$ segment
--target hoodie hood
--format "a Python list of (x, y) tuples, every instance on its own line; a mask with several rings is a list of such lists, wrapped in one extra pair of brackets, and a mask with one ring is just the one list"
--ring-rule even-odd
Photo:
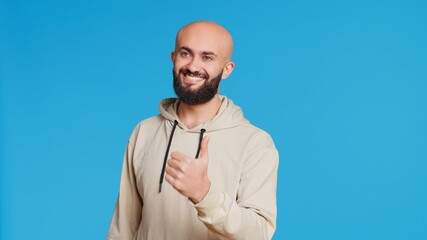
[(234, 104), (233, 101), (224, 96), (219, 96), (222, 102), (221, 106), (217, 114), (214, 118), (207, 122), (200, 124), (192, 129), (188, 129), (179, 119), (177, 115), (177, 111), (180, 101), (176, 98), (169, 98), (162, 100), (159, 106), (160, 114), (165, 118), (170, 121), (172, 126), (176, 120), (178, 123), (178, 127), (186, 131), (191, 132), (199, 132), (203, 129), (206, 129), (206, 132), (211, 132), (229, 128), (232, 128), (242, 124), (249, 123), (248, 119), (245, 119), (242, 111), (240, 107)]

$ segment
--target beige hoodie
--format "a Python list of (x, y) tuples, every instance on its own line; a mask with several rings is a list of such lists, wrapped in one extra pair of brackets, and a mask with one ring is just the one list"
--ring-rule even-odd
[[(222, 104), (217, 116), (213, 119), (192, 129), (188, 129), (179, 120), (176, 113), (178, 103), (177, 99), (165, 99), (160, 104), (160, 115), (144, 120), (136, 126), (129, 140), (124, 157), (119, 194), (107, 239), (168, 240), (241, 239), (252, 239), (256, 240), (271, 239), (276, 228), (276, 191), (278, 160), (278, 153), (270, 136), (265, 132), (251, 125), (244, 117), (240, 108), (229, 99), (221, 96)], [(201, 129), (206, 129), (205, 135), (210, 135), (208, 175), (212, 185), (205, 198), (195, 205), (177, 191), (165, 180), (159, 193), (159, 183), (163, 162), (175, 121), (177, 125), (168, 152), (179, 151), (190, 156), (195, 156), (199, 145)]]

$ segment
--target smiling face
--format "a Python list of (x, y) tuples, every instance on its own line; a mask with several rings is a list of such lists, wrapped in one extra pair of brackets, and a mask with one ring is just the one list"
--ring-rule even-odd
[(191, 105), (195, 105), (205, 103), (212, 99), (218, 92), (219, 84), (220, 80), (227, 78), (234, 69), (234, 63), (230, 61), (233, 45), (232, 39), (229, 33), (223, 27), (211, 22), (196, 22), (183, 27), (177, 34), (175, 50), (170, 54), (174, 65), (173, 71), (174, 79), (174, 88), (177, 95), (183, 102)]

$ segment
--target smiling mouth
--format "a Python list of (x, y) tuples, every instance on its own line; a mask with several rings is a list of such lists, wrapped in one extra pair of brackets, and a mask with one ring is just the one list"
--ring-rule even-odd
[(187, 84), (195, 84), (202, 81), (206, 80), (207, 78), (206, 76), (199, 74), (195, 74), (188, 72), (181, 72), (183, 77), (183, 81)]

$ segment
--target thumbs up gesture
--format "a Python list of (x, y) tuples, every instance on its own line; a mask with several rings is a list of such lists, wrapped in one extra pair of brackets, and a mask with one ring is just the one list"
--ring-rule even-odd
[(165, 178), (178, 192), (187, 197), (195, 204), (203, 200), (210, 188), (211, 184), (207, 174), (208, 164), (208, 148), (209, 136), (205, 136), (201, 142), (200, 155), (198, 159), (193, 158), (177, 151), (171, 153), (171, 159), (168, 160)]

